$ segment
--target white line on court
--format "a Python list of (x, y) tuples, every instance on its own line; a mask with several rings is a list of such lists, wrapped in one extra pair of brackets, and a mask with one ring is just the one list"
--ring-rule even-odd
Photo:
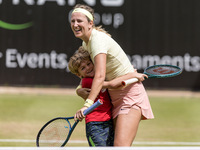
[[(133, 145), (164, 145), (177, 146), (175, 145), (184, 146), (200, 146), (200, 142), (139, 142), (135, 141), (134, 143), (133, 141)], [(0, 142), (7, 142), (11, 143), (9, 142), (13, 143), (11, 142), (22, 143), (34, 143), (37, 141), (35, 140), (19, 139), (0, 139)], [(69, 143), (87, 143), (87, 141), (85, 140), (69, 140), (68, 144)]]
[(37, 150), (35, 149), (40, 150), (200, 150), (200, 147), (0, 147), (0, 150)]

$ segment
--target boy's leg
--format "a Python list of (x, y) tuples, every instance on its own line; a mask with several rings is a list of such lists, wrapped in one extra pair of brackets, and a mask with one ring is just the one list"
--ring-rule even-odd
[(114, 142), (114, 146), (131, 146), (134, 139), (136, 135), (141, 118), (141, 110), (139, 109), (130, 109), (129, 113), (127, 114), (122, 114), (118, 115), (118, 116), (115, 121), (115, 133)]
[(105, 122), (90, 122), (86, 124), (86, 135), (90, 146), (113, 146), (114, 136), (114, 131), (112, 121), (107, 121)]
[(111, 121), (106, 122), (105, 127), (107, 131), (107, 136), (106, 134), (107, 138), (107, 144), (105, 145), (110, 146), (114, 146), (114, 127), (113, 120), (109, 120)]

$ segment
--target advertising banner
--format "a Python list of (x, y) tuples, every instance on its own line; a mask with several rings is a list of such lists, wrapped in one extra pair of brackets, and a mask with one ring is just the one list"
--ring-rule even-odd
[(70, 15), (73, 8), (78, 3), (90, 5), (95, 11), (95, 24), (103, 26), (121, 46), (124, 50), (135, 68), (140, 72), (150, 65), (159, 64), (166, 64), (177, 65), (183, 69), (183, 73), (176, 77), (164, 79), (149, 79), (144, 82), (145, 86), (151, 88), (200, 89), (200, 82), (198, 78), (200, 75), (200, 53), (199, 49), (200, 45), (199, 38), (200, 40), (200, 1), (178, 0), (169, 1), (167, 0), (78, 0), (0, 0), (0, 85), (23, 86), (53, 86), (74, 87), (79, 84), (80, 79), (74, 75), (70, 73), (67, 67), (69, 59), (82, 43), (80, 39), (75, 38), (70, 26)]

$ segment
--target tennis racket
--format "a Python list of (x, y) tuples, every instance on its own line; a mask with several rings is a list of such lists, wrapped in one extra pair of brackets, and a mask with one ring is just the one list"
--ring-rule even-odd
[[(173, 77), (178, 75), (181, 74), (182, 70), (182, 69), (177, 66), (169, 65), (156, 65), (148, 67), (144, 70), (144, 74), (148, 75), (148, 78), (164, 78)], [(133, 83), (138, 82), (138, 79), (136, 78), (132, 78), (127, 80), (122, 81), (122, 86), (126, 86)]]
[[(38, 133), (36, 140), (36, 143), (37, 147), (61, 147), (65, 146), (69, 139), (72, 133), (79, 121), (79, 120), (75, 122), (74, 119), (74, 117), (66, 117), (68, 118), (61, 117), (57, 117), (59, 118), (55, 118), (49, 121), (42, 127)], [(99, 106), (102, 105), (102, 101), (98, 100), (92, 106), (88, 108), (83, 112), (85, 116)], [(73, 121), (74, 123), (75, 124), (71, 125)]]

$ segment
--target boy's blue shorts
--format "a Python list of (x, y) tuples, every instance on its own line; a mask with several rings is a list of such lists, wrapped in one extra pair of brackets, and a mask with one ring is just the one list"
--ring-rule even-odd
[(114, 142), (114, 131), (113, 122), (111, 119), (110, 121), (100, 122), (90, 122), (86, 124), (86, 134), (88, 142), (90, 146), (113, 146)]

